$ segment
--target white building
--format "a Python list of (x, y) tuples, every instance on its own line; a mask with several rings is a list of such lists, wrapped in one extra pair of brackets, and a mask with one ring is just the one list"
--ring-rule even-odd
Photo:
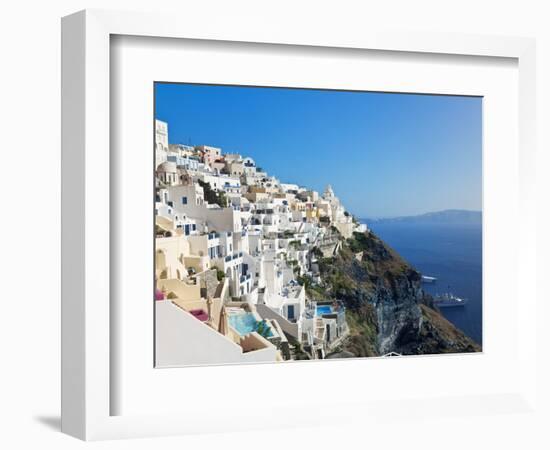
[(165, 160), (158, 166), (156, 171), (158, 179), (166, 186), (173, 186), (179, 183), (179, 176), (177, 167), (175, 162)]
[(169, 148), (168, 133), (168, 124), (165, 122), (159, 120), (155, 120), (155, 158), (156, 164), (155, 168), (159, 166), (162, 163), (167, 160), (168, 152)]
[(195, 147), (196, 150), (199, 151), (203, 158), (204, 163), (211, 167), (212, 163), (221, 157), (221, 150), (220, 148), (204, 145), (200, 145)]
[[(236, 335), (197, 319), (189, 305), (205, 305), (204, 293), (217, 291), (223, 284), (225, 303), (252, 305), (248, 310), (260, 316), (307, 346), (313, 357), (323, 357), (325, 351), (342, 337), (346, 330), (345, 316), (339, 310), (316, 314), (315, 303), (306, 299), (306, 290), (297, 281), (304, 275), (319, 278), (318, 266), (311, 250), (331, 234), (329, 225), (334, 225), (346, 238), (357, 228), (329, 185), (322, 196), (295, 184), (285, 183), (257, 168), (255, 160), (236, 154), (223, 154), (220, 148), (203, 145), (195, 147), (168, 144), (168, 127), (164, 122), (156, 121), (157, 158), (157, 196), (155, 204), (157, 241), (156, 278), (163, 288), (170, 287), (173, 301), (163, 300), (156, 303), (160, 333), (157, 363), (164, 366), (190, 364), (280, 360), (280, 355), (271, 342), (254, 333)], [(227, 208), (206, 202), (204, 183), (208, 183), (213, 191), (224, 194), (228, 202)], [(192, 347), (203, 340), (206, 346), (200, 351)], [(189, 308), (181, 308), (182, 297), (187, 297)], [(192, 346), (184, 346), (183, 342), (193, 342)]]

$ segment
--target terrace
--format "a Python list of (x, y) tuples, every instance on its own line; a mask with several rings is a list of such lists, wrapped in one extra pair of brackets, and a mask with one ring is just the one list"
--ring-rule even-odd
[(282, 332), (280, 327), (275, 321), (261, 317), (254, 306), (243, 302), (231, 302), (231, 306), (226, 306), (227, 318), (227, 322), (230, 330), (236, 342), (242, 345), (245, 343), (248, 349), (251, 342), (255, 345), (264, 344), (275, 345), (278, 349), (282, 342), (286, 341), (286, 338)]

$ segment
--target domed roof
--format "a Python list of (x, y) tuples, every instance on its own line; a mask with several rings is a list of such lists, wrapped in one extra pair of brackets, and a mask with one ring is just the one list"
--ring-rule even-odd
[(159, 172), (172, 173), (176, 173), (177, 171), (177, 166), (175, 162), (169, 161), (165, 161), (158, 166), (157, 171)]

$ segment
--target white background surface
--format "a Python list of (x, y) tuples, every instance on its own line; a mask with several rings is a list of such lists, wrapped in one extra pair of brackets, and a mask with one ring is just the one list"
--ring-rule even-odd
[[(104, 448), (149, 448), (153, 446), (200, 448), (273, 448), (306, 446), (320, 448), (372, 447), (385, 448), (483, 448), (548, 448), (550, 438), (544, 435), (550, 418), (542, 414), (485, 416), (472, 411), (472, 418), (421, 421), (404, 415), (401, 425), (370, 424), (332, 427), (328, 423), (319, 428), (233, 434), (85, 444), (59, 433), (59, 251), (60, 35), (59, 20), (61, 16), (86, 7), (149, 10), (154, 4), (141, 1), (35, 2), (23, 0), (3, 8), (0, 20), (2, 55), (1, 85), (2, 143), (2, 186), (4, 211), (2, 223), (2, 280), (5, 287), (0, 325), (2, 345), (2, 370), (0, 374), (1, 423), (0, 444), (3, 448), (78, 448), (87, 445)], [(394, 28), (533, 36), (538, 37), (538, 61), (540, 206), (547, 205), (548, 171), (548, 132), (544, 129), (549, 123), (550, 33), (543, 1), (485, 2), (463, 0), (459, 2), (418, 1), (368, 2), (330, 2), (326, 8), (322, 2), (274, 2), (261, 6), (255, 2), (201, 2), (155, 2), (155, 9), (180, 10), (183, 27), (191, 12), (203, 14), (197, 21), (231, 20), (233, 15), (266, 16), (283, 27), (318, 27), (330, 31), (332, 22), (339, 20), (359, 28), (384, 21)], [(539, 333), (543, 343), (540, 354), (541, 373), (548, 381), (548, 326), (543, 316), (548, 316), (548, 307), (541, 304)], [(543, 275), (548, 238), (540, 232), (539, 275)], [(549, 404), (547, 381), (542, 380), (541, 397)], [(549, 231), (547, 209), (538, 228)]]

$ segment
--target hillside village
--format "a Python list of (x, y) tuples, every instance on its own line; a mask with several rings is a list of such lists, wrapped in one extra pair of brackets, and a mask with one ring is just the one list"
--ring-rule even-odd
[(336, 254), (343, 238), (349, 238), (356, 232), (366, 232), (366, 226), (358, 223), (340, 202), (329, 185), (322, 194), (298, 185), (285, 183), (263, 170), (252, 158), (235, 153), (224, 153), (220, 148), (204, 145), (193, 146), (169, 143), (168, 123), (157, 120), (155, 124), (155, 235), (155, 327), (156, 367), (192, 365), (282, 361), (301, 359), (323, 359), (345, 339), (349, 332), (344, 303), (313, 298), (306, 286), (320, 284), (319, 259)]

